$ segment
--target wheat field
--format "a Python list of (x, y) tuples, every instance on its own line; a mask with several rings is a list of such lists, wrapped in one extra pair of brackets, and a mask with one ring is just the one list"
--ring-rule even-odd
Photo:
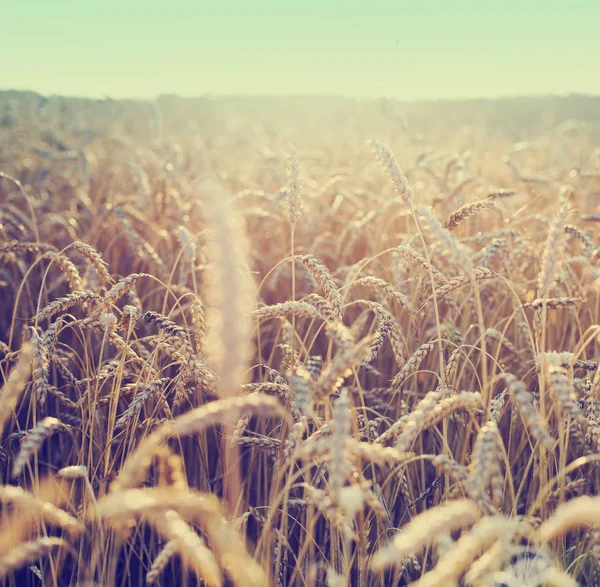
[(320, 98), (182, 100), (168, 95), (154, 102), (64, 99), (0, 92), (0, 431), (1, 483), (0, 576), (6, 586), (131, 586), (154, 585), (268, 587), (293, 585), (312, 587), (600, 585), (600, 102), (582, 97), (443, 104), (412, 104)]

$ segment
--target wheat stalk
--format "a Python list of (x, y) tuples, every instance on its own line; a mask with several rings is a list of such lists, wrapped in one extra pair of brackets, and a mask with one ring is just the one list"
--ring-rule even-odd
[(13, 464), (12, 476), (17, 477), (22, 471), (25, 465), (30, 460), (31, 456), (36, 454), (44, 442), (48, 438), (61, 426), (61, 422), (57, 418), (51, 417), (46, 417), (34, 428), (28, 431), (21, 445), (20, 451)]
[(404, 558), (423, 548), (435, 543), (439, 535), (444, 532), (452, 532), (466, 527), (476, 522), (479, 517), (479, 511), (474, 502), (467, 500), (459, 500), (446, 503), (413, 518), (389, 545), (378, 550), (371, 561), (371, 567), (375, 572), (387, 567), (400, 564)]
[(477, 214), (483, 210), (495, 207), (495, 201), (493, 197), (488, 197), (488, 198), (467, 204), (459, 208), (450, 214), (449, 218), (445, 221), (444, 226), (447, 229), (451, 231), (455, 229), (463, 220), (473, 215)]

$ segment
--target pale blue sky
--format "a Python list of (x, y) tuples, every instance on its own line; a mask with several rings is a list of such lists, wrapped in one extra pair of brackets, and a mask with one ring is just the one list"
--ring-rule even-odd
[(45, 93), (124, 97), (150, 97), (166, 92), (185, 95), (218, 94), (303, 94), (322, 93), (364, 97), (390, 96), (405, 99), (471, 97), (578, 92), (600, 94), (600, 0), (574, 0), (567, 2), (531, 0), (478, 1), (454, 0), (327, 2), (312, 0), (295, 3), (278, 0), (213, 2), (181, 0), (161, 1), (7, 0), (1, 10), (3, 26), (0, 32), (0, 88), (31, 89)]

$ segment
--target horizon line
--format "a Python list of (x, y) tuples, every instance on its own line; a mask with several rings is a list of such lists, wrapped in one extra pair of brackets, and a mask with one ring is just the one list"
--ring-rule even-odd
[(108, 94), (101, 97), (79, 94), (45, 93), (32, 89), (0, 88), (0, 93), (33, 94), (42, 98), (59, 98), (94, 101), (119, 101), (146, 102), (150, 103), (166, 97), (192, 100), (197, 99), (212, 99), (216, 100), (237, 99), (339, 99), (360, 102), (392, 101), (406, 104), (417, 103), (448, 102), (490, 102), (506, 100), (529, 99), (565, 99), (573, 97), (584, 97), (594, 99), (600, 98), (600, 94), (576, 91), (561, 93), (513, 94), (506, 94), (495, 96), (473, 96), (405, 98), (387, 95), (373, 96), (354, 96), (341, 94), (315, 92), (303, 94), (295, 93), (279, 94), (227, 93), (222, 94), (209, 92), (202, 94), (182, 94), (175, 92), (163, 92), (153, 97), (131, 96), (112, 96)]

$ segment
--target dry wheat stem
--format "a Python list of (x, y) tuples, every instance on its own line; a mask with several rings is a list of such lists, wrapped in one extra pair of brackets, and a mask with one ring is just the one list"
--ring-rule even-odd
[(401, 530), (390, 544), (378, 550), (373, 557), (371, 564), (372, 569), (376, 571), (381, 570), (387, 567), (400, 564), (404, 558), (434, 543), (442, 532), (452, 532), (472, 525), (481, 516), (475, 503), (469, 500), (458, 500), (448, 502), (433, 509), (425, 512), (415, 517)]

